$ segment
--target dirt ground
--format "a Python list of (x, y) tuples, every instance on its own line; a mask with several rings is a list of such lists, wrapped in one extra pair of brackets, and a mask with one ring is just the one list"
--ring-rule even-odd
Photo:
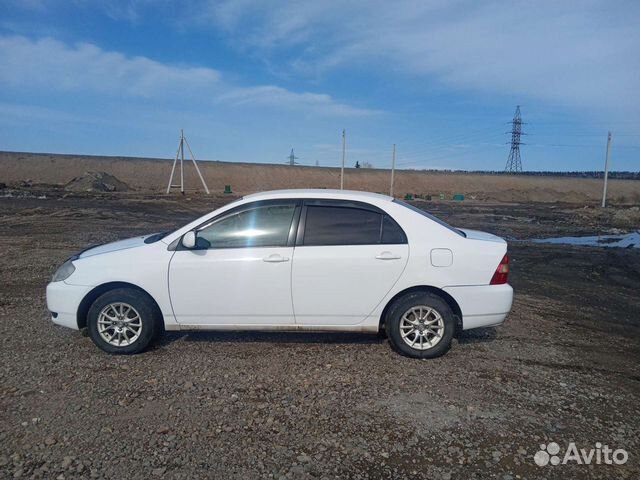
[[(531, 244), (528, 239), (557, 235), (607, 233), (639, 227), (637, 210), (606, 210), (554, 204), (424, 203), (420, 205), (456, 225), (491, 231), (510, 239), (511, 283), (516, 291), (514, 309), (503, 326), (461, 334), (445, 357), (424, 362), (393, 354), (385, 339), (357, 334), (219, 333), (170, 333), (157, 347), (141, 355), (120, 358), (102, 353), (83, 334), (52, 325), (45, 308), (45, 287), (57, 264), (87, 245), (175, 227), (226, 202), (230, 198), (158, 198), (142, 195), (87, 195), (31, 190), (0, 199), (0, 238), (3, 253), (0, 280), (0, 478), (395, 478), (463, 479), (578, 478), (637, 478), (640, 474), (640, 250)], [(535, 465), (533, 458), (541, 445), (554, 441), (564, 450), (571, 442), (588, 451), (597, 443), (629, 452), (625, 465)]]

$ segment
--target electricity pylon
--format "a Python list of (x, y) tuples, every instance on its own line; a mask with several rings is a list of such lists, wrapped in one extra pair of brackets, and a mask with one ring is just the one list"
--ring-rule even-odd
[(518, 104), (512, 122), (512, 131), (506, 133), (511, 133), (511, 147), (505, 169), (506, 172), (513, 173), (522, 172), (522, 165), (520, 153), (521, 135), (524, 135), (522, 128), (523, 123), (521, 117), (520, 107)]
[(296, 156), (295, 157), (294, 150), (292, 147), (290, 154), (287, 158), (290, 161), (288, 162), (290, 166), (294, 166), (295, 165), (299, 163), (294, 160), (296, 160), (300, 158)]

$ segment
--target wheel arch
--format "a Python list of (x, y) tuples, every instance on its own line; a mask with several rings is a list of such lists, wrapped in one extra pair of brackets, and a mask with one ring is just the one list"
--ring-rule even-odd
[(153, 303), (156, 313), (158, 319), (162, 319), (162, 315), (161, 310), (156, 300), (145, 290), (137, 285), (126, 282), (108, 282), (95, 287), (86, 294), (80, 303), (77, 312), (77, 320), (78, 328), (83, 330), (87, 325), (87, 316), (90, 308), (97, 298), (109, 291), (120, 288), (127, 288), (139, 291), (147, 296)]
[(461, 309), (457, 301), (447, 292), (437, 287), (426, 285), (418, 285), (403, 290), (394, 295), (387, 303), (383, 310), (379, 320), (379, 329), (381, 332), (384, 328), (386, 317), (391, 307), (398, 299), (407, 294), (420, 292), (431, 293), (440, 297), (448, 304), (454, 314), (456, 321), (456, 332), (462, 331), (462, 314)]

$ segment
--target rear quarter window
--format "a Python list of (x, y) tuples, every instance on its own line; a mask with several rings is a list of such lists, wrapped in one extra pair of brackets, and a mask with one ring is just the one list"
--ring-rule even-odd
[(388, 215), (383, 215), (382, 238), (381, 244), (403, 244), (407, 243), (407, 239), (405, 234), (401, 227)]

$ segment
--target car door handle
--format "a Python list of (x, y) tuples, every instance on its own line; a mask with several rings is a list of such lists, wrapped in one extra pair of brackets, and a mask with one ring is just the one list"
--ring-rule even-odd
[(376, 259), (381, 260), (394, 260), (401, 259), (401, 256), (393, 254), (393, 253), (386, 251), (385, 251), (375, 257)]
[(273, 254), (263, 258), (264, 263), (265, 262), (272, 263), (277, 263), (290, 261), (288, 257), (284, 257), (278, 254)]

